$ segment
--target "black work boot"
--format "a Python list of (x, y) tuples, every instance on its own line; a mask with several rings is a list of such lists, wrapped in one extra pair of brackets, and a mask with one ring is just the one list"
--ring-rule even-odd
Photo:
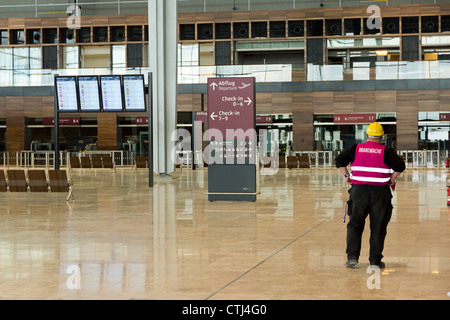
[(358, 264), (358, 259), (354, 257), (348, 257), (348, 259), (345, 265), (348, 268), (356, 268)]

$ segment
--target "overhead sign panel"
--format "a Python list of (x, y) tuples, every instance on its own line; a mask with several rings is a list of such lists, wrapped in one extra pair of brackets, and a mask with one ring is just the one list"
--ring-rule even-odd
[(121, 82), (121, 76), (117, 75), (111, 76), (100, 76), (101, 90), (103, 109), (105, 111), (113, 111), (117, 112), (119, 111), (123, 111), (122, 89)]
[(145, 92), (145, 87), (143, 75), (123, 75), (123, 83), (124, 103), (126, 111), (146, 111)]
[(56, 95), (58, 111), (62, 112), (78, 112), (78, 99), (76, 83), (76, 76), (56, 76), (55, 79)]
[(98, 78), (97, 76), (78, 76), (78, 88), (80, 100), (80, 111), (87, 111), (98, 112), (101, 110), (100, 103), (100, 96)]

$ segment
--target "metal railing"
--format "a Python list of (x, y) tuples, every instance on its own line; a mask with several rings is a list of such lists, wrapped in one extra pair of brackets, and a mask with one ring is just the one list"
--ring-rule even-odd
[(402, 150), (396, 152), (401, 156), (403, 156), (405, 163), (407, 167), (428, 167), (426, 168), (439, 167), (445, 165), (445, 160), (448, 156), (448, 149), (445, 153), (438, 150)]
[[(16, 152), (0, 152), (0, 165), (7, 167), (27, 167), (25, 168), (42, 167), (49, 168), (54, 167), (54, 163), (55, 155), (54, 151), (20, 151)], [(76, 156), (78, 157), (87, 156), (91, 157), (95, 155), (107, 154), (110, 155), (115, 166), (131, 166), (135, 165), (135, 156), (133, 152), (116, 150), (114, 151), (94, 151), (74, 152), (60, 151), (60, 167), (70, 167), (70, 156)]]
[[(41, 167), (49, 168), (54, 167), (54, 151), (21, 151), (17, 152), (0, 152), (0, 166), (9, 167), (24, 167), (28, 168)], [(396, 152), (404, 158), (407, 167), (413, 167), (436, 168), (445, 166), (446, 158), (449, 157), (449, 151), (442, 152), (439, 150), (400, 150)], [(70, 156), (80, 157), (87, 156), (92, 157), (96, 155), (106, 154), (111, 156), (115, 166), (124, 167), (135, 165), (135, 153), (131, 151), (123, 151), (119, 150), (107, 151), (100, 151), (95, 151), (72, 152), (60, 151), (60, 167), (70, 167)], [(298, 156), (308, 156), (310, 160), (310, 166), (318, 168), (333, 167), (335, 164), (334, 160), (339, 152), (333, 151), (296, 151), (291, 154)], [(197, 168), (204, 168), (203, 157), (203, 152), (194, 152), (194, 159), (191, 151), (177, 152), (179, 158), (178, 162), (182, 167), (192, 168), (193, 161)]]
[(301, 151), (299, 152), (294, 152), (296, 156), (308, 156), (310, 160), (310, 166), (313, 167), (330, 167), (334, 165), (334, 156), (333, 151)]

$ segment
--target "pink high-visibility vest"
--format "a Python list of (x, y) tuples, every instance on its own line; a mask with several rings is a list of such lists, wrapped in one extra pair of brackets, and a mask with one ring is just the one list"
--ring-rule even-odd
[(354, 162), (351, 165), (351, 176), (350, 176), (352, 183), (356, 185), (361, 184), (365, 184), (382, 186), (388, 184), (394, 170), (384, 163), (384, 156), (385, 146), (376, 142), (368, 141), (368, 142), (357, 145)]

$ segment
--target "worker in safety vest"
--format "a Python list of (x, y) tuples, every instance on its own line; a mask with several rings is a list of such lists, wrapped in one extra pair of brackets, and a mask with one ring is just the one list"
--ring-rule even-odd
[[(384, 269), (385, 264), (381, 261), (383, 257), (382, 253), (387, 232), (387, 226), (392, 215), (391, 192), (390, 188), (394, 189), (397, 177), (405, 170), (405, 164), (402, 158), (391, 148), (381, 144), (384, 133), (383, 128), (378, 122), (371, 123), (366, 131), (367, 142), (354, 145), (342, 151), (335, 159), (336, 166), (345, 179), (346, 183), (352, 186), (349, 191), (350, 195), (347, 208), (350, 219), (347, 225), (347, 259), (346, 267), (354, 268), (358, 265), (361, 247), (361, 241), (366, 217), (370, 214), (370, 249), (369, 258), (370, 264)], [(346, 168), (351, 162), (351, 174)]]

